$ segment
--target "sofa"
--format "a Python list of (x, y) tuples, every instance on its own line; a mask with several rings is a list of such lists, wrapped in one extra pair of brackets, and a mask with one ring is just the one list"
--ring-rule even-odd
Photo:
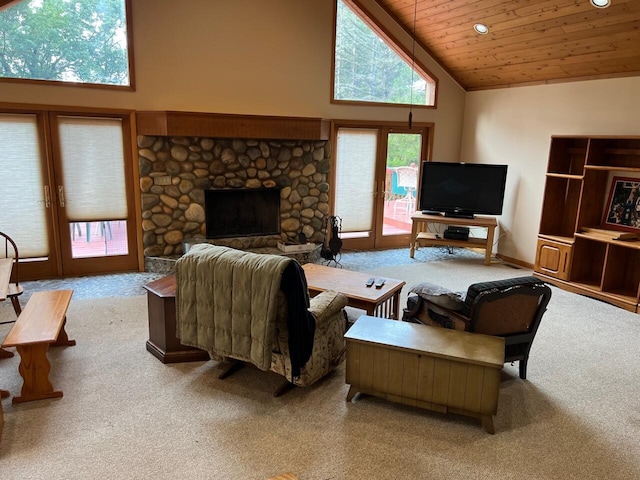
[(208, 351), (212, 359), (222, 362), (237, 361), (250, 363), (262, 370), (269, 370), (285, 377), (288, 382), (297, 386), (308, 386), (322, 378), (343, 361), (345, 353), (345, 316), (346, 296), (334, 291), (327, 291), (309, 300), (304, 271), (294, 259), (282, 255), (259, 254), (206, 244), (197, 244), (176, 262), (176, 313), (177, 335), (181, 343)]

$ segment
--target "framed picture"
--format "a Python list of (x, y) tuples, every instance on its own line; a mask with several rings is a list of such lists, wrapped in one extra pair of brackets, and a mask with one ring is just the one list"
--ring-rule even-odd
[(605, 208), (604, 216), (602, 222), (603, 228), (635, 232), (640, 232), (640, 178), (613, 177), (610, 189), (609, 198)]

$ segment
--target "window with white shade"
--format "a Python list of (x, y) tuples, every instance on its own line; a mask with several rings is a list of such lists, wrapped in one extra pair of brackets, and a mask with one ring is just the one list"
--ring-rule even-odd
[(375, 171), (378, 131), (374, 129), (360, 129), (340, 128), (337, 134), (335, 190), (335, 214), (342, 218), (342, 231), (346, 233), (351, 232), (364, 232), (371, 231), (373, 227), (373, 197), (375, 190)]
[(106, 118), (65, 117), (59, 116), (58, 124), (65, 190), (64, 197), (67, 219), (71, 222), (85, 222), (126, 219), (128, 214), (127, 207), (124, 161), (122, 121), (118, 119)]
[[(0, 218), (0, 230), (9, 235), (18, 245), (21, 258), (49, 256), (46, 213), (45, 206), (44, 181), (42, 175), (42, 164), (37, 116), (28, 114), (0, 114), (0, 144), (2, 148), (0, 155), (0, 172), (4, 172), (4, 180), (0, 189), (0, 205), (2, 205), (2, 214)], [(16, 179), (10, 182), (10, 178)]]

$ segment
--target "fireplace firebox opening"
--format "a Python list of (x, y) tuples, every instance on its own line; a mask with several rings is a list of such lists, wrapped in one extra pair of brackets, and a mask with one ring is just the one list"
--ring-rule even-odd
[(204, 191), (205, 197), (206, 239), (214, 239), (236, 237), (271, 235), (280, 234), (281, 230), (280, 211), (280, 188), (261, 188), (259, 189), (208, 189)]

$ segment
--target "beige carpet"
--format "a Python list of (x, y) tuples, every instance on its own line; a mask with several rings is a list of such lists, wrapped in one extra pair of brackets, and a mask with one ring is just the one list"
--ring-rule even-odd
[[(505, 366), (494, 436), (484, 432), (476, 419), (433, 413), (366, 397), (347, 405), (344, 366), (314, 387), (296, 389), (277, 399), (270, 394), (281, 380), (275, 375), (246, 367), (225, 380), (216, 380), (212, 373), (214, 362), (164, 365), (144, 350), (147, 336), (146, 300), (142, 296), (71, 301), (67, 330), (78, 346), (52, 349), (52, 384), (64, 391), (64, 398), (13, 405), (4, 398), (5, 426), (0, 446), (0, 477), (8, 479), (180, 479), (264, 479), (289, 471), (301, 480), (368, 479), (640, 479), (640, 358), (637, 347), (640, 334), (640, 316), (554, 288), (551, 303), (533, 348), (527, 382), (517, 378), (517, 366)], [(376, 270), (371, 273), (414, 281), (426, 279), (459, 290), (474, 281), (520, 276), (529, 272), (498, 265), (484, 267), (476, 261), (451, 260)], [(18, 395), (21, 386), (17, 357), (0, 361), (0, 386)], [(10, 318), (13, 311), (0, 305), (0, 321)], [(10, 326), (0, 326), (0, 339)]]

